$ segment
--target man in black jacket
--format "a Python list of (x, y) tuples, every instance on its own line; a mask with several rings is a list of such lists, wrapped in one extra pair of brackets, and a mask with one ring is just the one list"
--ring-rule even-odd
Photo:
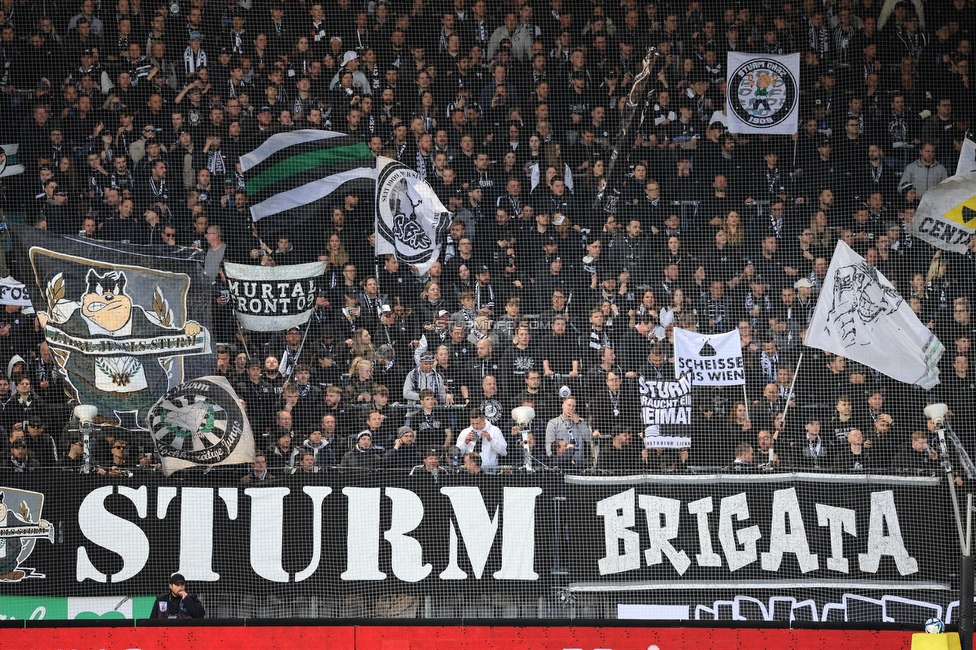
[(169, 592), (157, 597), (150, 616), (151, 619), (178, 619), (201, 618), (205, 617), (205, 611), (197, 596), (189, 594), (186, 590), (186, 582), (183, 574), (173, 573), (169, 580)]

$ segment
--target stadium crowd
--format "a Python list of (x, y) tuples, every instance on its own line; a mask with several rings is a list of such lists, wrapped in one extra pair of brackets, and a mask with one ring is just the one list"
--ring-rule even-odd
[[(700, 466), (774, 466), (845, 471), (940, 468), (922, 407), (946, 401), (970, 451), (976, 387), (970, 367), (976, 258), (933, 249), (906, 230), (921, 196), (953, 170), (976, 108), (969, 68), (976, 18), (974, 0), (787, 0), (662, 2), (555, 0), (472, 1), (158, 0), (3, 0), (0, 4), (1, 141), (16, 144), (25, 174), (0, 178), (5, 214), (53, 232), (153, 246), (197, 247), (213, 285), (214, 370), (237, 386), (262, 451), (246, 481), (334, 466), (410, 468), (460, 460), (467, 470), (522, 463), (522, 439), (509, 410), (527, 404), (537, 413), (527, 444), (536, 460), (553, 467), (633, 472)], [(274, 134), (296, 128), (342, 131), (416, 170), (455, 215), (439, 261), (422, 276), (391, 257), (374, 258), (373, 196), (345, 193), (297, 232), (260, 232), (251, 222), (239, 158)], [(836, 242), (842, 238), (888, 279), (945, 345), (941, 386), (928, 394), (837, 356), (801, 346)], [(0, 318), (2, 421), (10, 440), (3, 471), (83, 464), (78, 436), (60, 434), (70, 412), (65, 384), (32, 316), (8, 305)], [(674, 379), (673, 328), (712, 333), (740, 330), (747, 386), (694, 389), (690, 449), (661, 449), (644, 437), (638, 382)], [(327, 260), (327, 274), (309, 325), (270, 336), (237, 328), (221, 262), (270, 265)], [(801, 54), (799, 128), (794, 135), (730, 135), (725, 107), (726, 53)], [(623, 143), (618, 172), (595, 209), (625, 98), (650, 45), (666, 55), (633, 138)], [(99, 472), (156, 467), (149, 444), (110, 437), (92, 447)]]

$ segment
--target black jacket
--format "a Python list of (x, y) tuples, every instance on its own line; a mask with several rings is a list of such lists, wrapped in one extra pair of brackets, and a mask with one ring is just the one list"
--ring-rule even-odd
[(205, 611), (197, 596), (192, 594), (183, 599), (168, 592), (157, 597), (155, 601), (150, 615), (150, 619), (177, 619), (200, 618), (205, 617)]

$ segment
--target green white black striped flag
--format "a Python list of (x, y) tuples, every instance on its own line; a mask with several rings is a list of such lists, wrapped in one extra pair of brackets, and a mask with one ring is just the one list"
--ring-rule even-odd
[(374, 192), (376, 175), (375, 160), (366, 144), (342, 133), (307, 129), (280, 133), (272, 136), (257, 148), (240, 158), (251, 208), (252, 219), (271, 231), (289, 229), (316, 215), (322, 215), (328, 201), (343, 195), (334, 193), (354, 191), (369, 196)]

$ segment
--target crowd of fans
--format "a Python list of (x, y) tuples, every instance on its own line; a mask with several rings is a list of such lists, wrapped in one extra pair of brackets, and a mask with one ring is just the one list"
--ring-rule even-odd
[[(968, 449), (976, 386), (969, 367), (976, 258), (931, 248), (907, 231), (920, 197), (953, 170), (976, 106), (969, 71), (976, 7), (971, 0), (829, 0), (729, 2), (475, 1), (228, 0), (66, 2), (5, 0), (0, 5), (0, 54), (2, 85), (0, 141), (17, 144), (26, 173), (0, 179), (5, 213), (50, 231), (145, 245), (196, 247), (214, 287), (215, 372), (231, 379), (244, 403), (261, 450), (247, 481), (335, 466), (432, 469), (455, 460), (471, 472), (498, 465), (520, 466), (525, 452), (551, 468), (650, 472), (702, 465), (874, 470), (939, 467), (923, 405), (946, 401)], [(392, 257), (374, 258), (372, 196), (346, 193), (297, 232), (260, 232), (252, 224), (238, 158), (276, 133), (302, 128), (342, 131), (418, 171), (455, 215), (440, 260), (421, 276)], [(836, 243), (842, 238), (884, 275), (946, 346), (941, 386), (928, 394), (802, 343)], [(78, 436), (60, 434), (70, 409), (63, 381), (32, 317), (9, 305), (0, 317), (0, 361), (9, 363), (3, 423), (11, 441), (5, 471), (85, 463)], [(639, 380), (674, 380), (672, 334), (675, 326), (710, 333), (740, 330), (747, 386), (694, 389), (689, 449), (658, 449), (644, 431)], [(726, 52), (801, 53), (799, 127), (794, 136), (729, 134), (725, 107)], [(327, 275), (308, 326), (270, 336), (238, 329), (221, 262), (276, 265), (326, 260)], [(651, 45), (667, 57), (641, 110), (640, 126), (622, 148), (615, 179), (605, 174), (624, 100)], [(119, 433), (93, 445), (97, 472), (156, 467), (151, 449)], [(525, 444), (509, 410), (531, 405), (537, 413)]]

